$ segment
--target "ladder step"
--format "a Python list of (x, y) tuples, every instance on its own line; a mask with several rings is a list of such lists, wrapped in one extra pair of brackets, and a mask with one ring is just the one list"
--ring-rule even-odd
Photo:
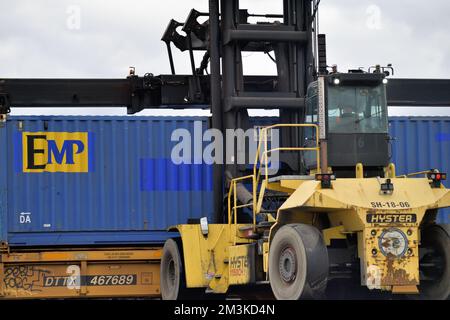
[(273, 213), (277, 213), (277, 210), (262, 210), (258, 213), (268, 213), (272, 214)]
[(262, 222), (261, 222), (257, 224), (257, 228), (268, 228), (272, 227), (275, 223), (275, 222), (268, 221), (264, 221)]
[(239, 226), (239, 231), (243, 232), (248, 231), (253, 229), (253, 227), (251, 226), (241, 226), (240, 228)]
[(238, 235), (242, 238), (247, 239), (259, 239), (260, 237), (260, 235), (259, 234), (254, 232), (253, 230), (253, 226), (244, 226), (239, 228), (239, 232), (244, 234), (242, 234)]
[(256, 233), (249, 235), (243, 238), (248, 239), (256, 240), (260, 239), (260, 235)]

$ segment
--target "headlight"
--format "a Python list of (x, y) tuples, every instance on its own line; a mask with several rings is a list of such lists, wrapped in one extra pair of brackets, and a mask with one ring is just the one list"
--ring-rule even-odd
[(407, 236), (399, 229), (392, 228), (384, 231), (381, 235), (379, 239), (379, 246), (380, 250), (385, 256), (390, 257), (401, 258), (406, 252), (408, 247), (408, 243)]

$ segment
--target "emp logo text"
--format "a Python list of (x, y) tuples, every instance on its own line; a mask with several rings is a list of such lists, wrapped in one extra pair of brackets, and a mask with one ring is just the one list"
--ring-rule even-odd
[(92, 171), (93, 165), (92, 152), (93, 154), (93, 135), (87, 132), (22, 132), (16, 139), (15, 143), (16, 151), (16, 171), (27, 173), (46, 172), (65, 172), (70, 173), (79, 172), (88, 172)]

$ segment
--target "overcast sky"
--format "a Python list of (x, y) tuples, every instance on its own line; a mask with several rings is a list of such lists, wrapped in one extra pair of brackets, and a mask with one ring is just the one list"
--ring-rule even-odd
[[(0, 20), (2, 24), (0, 31), (0, 78), (49, 77), (104, 77), (122, 78), (126, 76), (129, 66), (134, 66), (139, 75), (149, 72), (158, 74), (170, 72), (165, 45), (159, 40), (169, 20), (173, 18), (183, 22), (191, 8), (207, 11), (207, 0), (59, 0), (18, 0), (14, 1), (0, 0)], [(436, 0), (426, 3), (422, 0), (322, 0), (320, 7), (320, 33), (327, 33), (328, 51), (328, 64), (338, 64), (341, 71), (353, 68), (392, 63), (395, 68), (395, 77), (440, 78), (450, 78), (450, 21), (447, 17), (450, 11), (450, 0)], [(265, 57), (246, 54), (243, 58), (247, 73), (260, 74), (273, 72), (273, 64)], [(252, 13), (281, 12), (281, 0), (241, 0), (241, 7), (248, 8)], [(186, 54), (175, 54), (177, 72), (190, 72)], [(429, 114), (450, 115), (450, 111), (442, 108), (431, 111), (410, 109), (408, 114)], [(397, 114), (399, 109), (392, 109), (391, 114)], [(17, 109), (16, 114), (25, 112)]]

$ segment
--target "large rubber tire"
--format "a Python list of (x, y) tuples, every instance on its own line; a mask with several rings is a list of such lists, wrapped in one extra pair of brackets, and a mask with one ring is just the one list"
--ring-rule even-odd
[(290, 224), (282, 227), (276, 232), (270, 246), (269, 257), (269, 280), (275, 299), (282, 300), (315, 299), (323, 297), (326, 287), (329, 269), (328, 254), (320, 231), (310, 225), (298, 224)]
[(181, 300), (186, 298), (186, 284), (184, 272), (183, 261), (181, 251), (181, 246), (173, 239), (168, 239), (165, 243), (163, 249), (160, 268), (160, 281), (161, 295), (163, 300)]
[[(424, 299), (439, 300), (444, 300), (450, 298), (450, 227), (447, 225), (434, 225), (423, 230), (421, 236), (421, 247), (430, 248), (432, 249), (431, 256), (424, 257), (423, 259), (431, 259), (439, 262), (439, 268), (435, 270), (431, 270), (436, 278), (434, 280), (426, 281), (421, 281), (419, 288), (420, 294), (420, 298)], [(423, 273), (426, 270), (422, 270)]]

